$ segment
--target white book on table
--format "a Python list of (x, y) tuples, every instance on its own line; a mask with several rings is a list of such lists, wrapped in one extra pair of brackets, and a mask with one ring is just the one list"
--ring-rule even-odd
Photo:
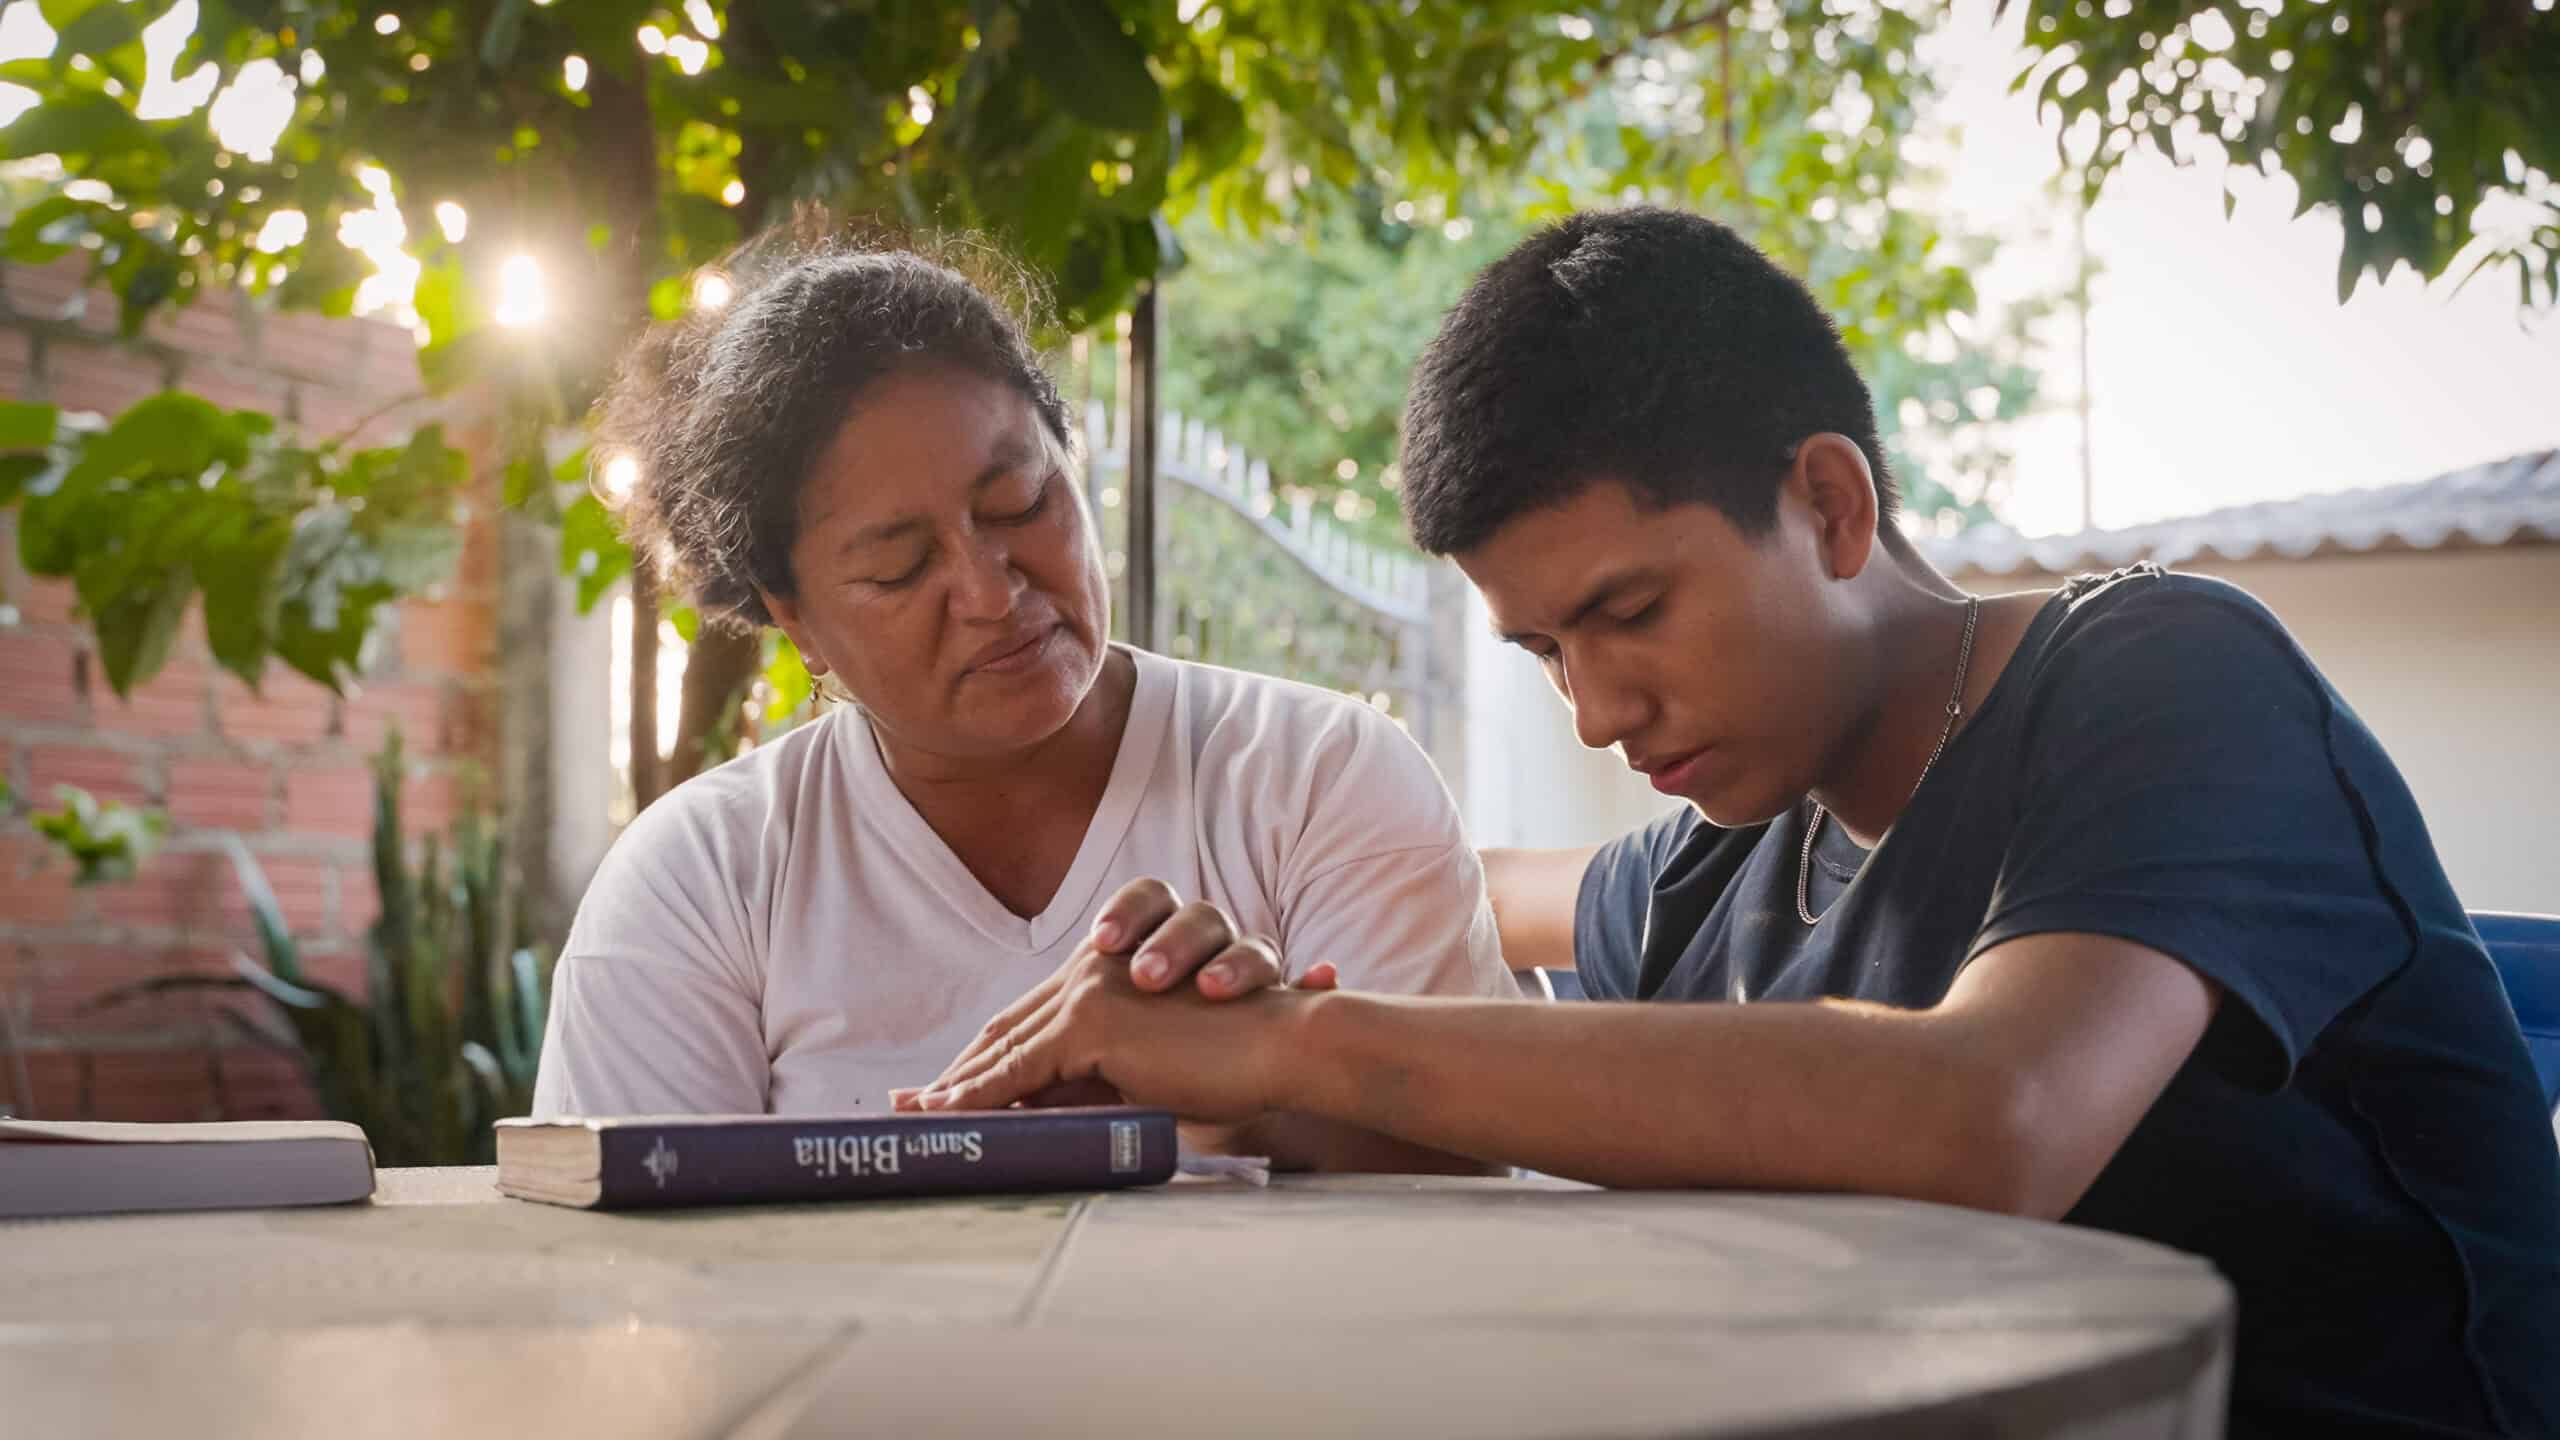
[(187, 1124), (140, 1124), (0, 1119), (0, 1219), (161, 1211), (318, 1205), (362, 1201), (374, 1190), (372, 1151), (361, 1128), (332, 1121), (222, 1122)]

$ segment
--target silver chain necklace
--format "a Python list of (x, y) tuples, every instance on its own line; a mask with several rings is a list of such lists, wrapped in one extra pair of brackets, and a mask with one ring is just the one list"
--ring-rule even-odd
[[(1962, 702), (1981, 605), (1980, 597), (1968, 598), (1965, 624), (1953, 688), (1945, 709), (1945, 721), (1939, 738), (1912, 789), (1915, 795), (1946, 746), (1963, 712)], [(1801, 852), (1795, 898), (1800, 920), (1810, 928), (1822, 918), (1811, 911), (1809, 891), (1811, 861), (1820, 831), (1828, 812), (1818, 800), (1814, 801)]]

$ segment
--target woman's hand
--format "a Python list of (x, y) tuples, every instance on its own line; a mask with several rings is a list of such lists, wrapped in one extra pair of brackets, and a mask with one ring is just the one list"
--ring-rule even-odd
[[(1039, 1031), (1035, 1022), (1054, 1018), (1070, 985), (1106, 976), (1136, 996), (1163, 995), (1188, 987), (1199, 999), (1221, 1003), (1269, 989), (1331, 990), (1337, 985), (1335, 967), (1318, 963), (1293, 984), (1275, 942), (1241, 935), (1226, 914), (1206, 901), (1183, 905), (1163, 882), (1145, 878), (1123, 887), (1102, 909), (1089, 936), (1062, 967), (992, 1019), (931, 1086), (892, 1091), (892, 1102), (900, 1109), (919, 1108), (916, 1097), (949, 1089), (962, 1078), (980, 1075), (1002, 1047)], [(1102, 1103), (1117, 1097), (1081, 1076), (1082, 1082), (1035, 1097), (1043, 1103)]]

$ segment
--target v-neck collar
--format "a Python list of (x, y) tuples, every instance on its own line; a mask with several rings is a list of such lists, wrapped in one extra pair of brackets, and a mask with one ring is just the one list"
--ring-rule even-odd
[(867, 716), (855, 712), (843, 732), (857, 788), (858, 823), (876, 827), (916, 867), (951, 910), (991, 942), (1026, 953), (1043, 952), (1076, 927), (1094, 903), (1145, 795), (1174, 706), (1177, 677), (1173, 666), (1158, 657), (1114, 645), (1133, 661), (1134, 677), (1130, 705), (1107, 785), (1070, 868), (1043, 911), (1027, 919), (1011, 912), (984, 887), (893, 782)]
[[(1967, 740), (2003, 702), (2008, 692), (2031, 682), (2018, 676), (2024, 662), (2031, 663), (2081, 591), (2085, 577), (2065, 583), (2043, 602), (1984, 697), (1924, 775), (1896, 819), (1872, 850), (1859, 847), (1835, 815), (1817, 842), (1811, 858), (1845, 891), (1891, 840), (1902, 819), (1915, 805), (1951, 755), (1964, 749)], [(1798, 828), (1793, 845), (1800, 845), (1802, 831)], [(1835, 896), (1830, 903), (1836, 905), (1841, 897)]]

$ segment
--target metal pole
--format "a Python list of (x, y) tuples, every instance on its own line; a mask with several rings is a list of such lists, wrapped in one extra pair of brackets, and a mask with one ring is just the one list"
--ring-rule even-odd
[(1158, 297), (1154, 283), (1142, 285), (1132, 310), (1127, 355), (1127, 382), (1123, 392), (1128, 424), (1126, 572), (1129, 599), (1128, 634), (1134, 646), (1150, 650), (1160, 649), (1158, 569), (1157, 493), (1159, 421), (1158, 348)]
[(2075, 276), (2074, 297), (2078, 382), (2076, 406), (2079, 435), (2079, 454), (2082, 525), (2084, 530), (2095, 529), (2094, 503), (2095, 495), (2091, 388), (2089, 262), (2086, 234), (2088, 202), (2084, 192), (2073, 212)]
[(657, 569), (647, 554), (635, 554), (629, 582), (632, 620), (629, 642), (629, 767), (635, 815), (652, 804), (659, 794), (658, 672), (660, 614)]

